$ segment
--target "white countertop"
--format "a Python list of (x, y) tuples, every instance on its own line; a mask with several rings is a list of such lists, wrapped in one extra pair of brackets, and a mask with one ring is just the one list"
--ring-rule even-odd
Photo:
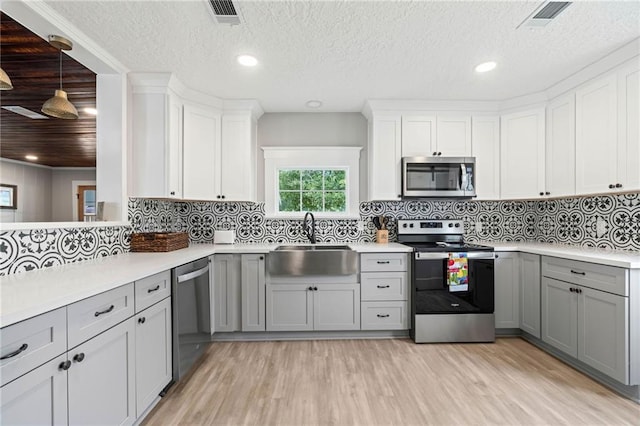
[(479, 244), (487, 245), (494, 247), (495, 251), (516, 251), (549, 256), (559, 257), (574, 260), (632, 269), (640, 269), (640, 252), (627, 252), (619, 250), (611, 250), (588, 247), (583, 247), (555, 244), (544, 243), (506, 242), (480, 242)]
[[(131, 282), (180, 265), (217, 253), (267, 253), (282, 244), (192, 244), (187, 248), (165, 253), (128, 253), (47, 268), (0, 277), (0, 328), (112, 289)], [(410, 252), (411, 248), (395, 243), (383, 244), (367, 243), (347, 244), (356, 252)]]

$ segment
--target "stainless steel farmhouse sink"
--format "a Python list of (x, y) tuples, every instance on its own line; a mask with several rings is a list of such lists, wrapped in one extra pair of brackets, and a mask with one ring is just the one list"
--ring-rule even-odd
[(345, 245), (283, 245), (277, 247), (271, 252), (267, 258), (267, 270), (271, 275), (284, 276), (329, 275), (351, 275), (357, 273), (358, 265), (358, 258), (357, 253)]

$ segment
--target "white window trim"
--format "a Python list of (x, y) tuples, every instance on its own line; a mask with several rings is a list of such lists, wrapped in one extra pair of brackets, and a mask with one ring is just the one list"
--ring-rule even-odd
[(265, 162), (264, 177), (265, 193), (265, 210), (267, 218), (292, 219), (302, 219), (305, 212), (291, 212), (281, 213), (276, 211), (276, 203), (278, 199), (278, 177), (277, 170), (285, 168), (300, 169), (329, 169), (342, 168), (346, 170), (347, 181), (346, 202), (346, 212), (313, 212), (317, 219), (359, 219), (359, 167), (361, 147), (323, 146), (321, 147), (263, 147)]

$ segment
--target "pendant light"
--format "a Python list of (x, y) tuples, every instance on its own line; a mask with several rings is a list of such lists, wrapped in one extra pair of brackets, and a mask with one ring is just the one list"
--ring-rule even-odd
[(12, 90), (13, 86), (11, 81), (9, 77), (6, 73), (1, 67), (0, 69), (0, 90)]
[(60, 82), (60, 89), (56, 90), (54, 96), (46, 101), (43, 105), (41, 111), (50, 116), (63, 119), (78, 119), (78, 113), (74, 105), (68, 101), (66, 92), (62, 90), (62, 50), (72, 50), (72, 42), (69, 40), (63, 37), (55, 35), (49, 35), (49, 44), (58, 49), (59, 49), (60, 61), (60, 72), (59, 76)]

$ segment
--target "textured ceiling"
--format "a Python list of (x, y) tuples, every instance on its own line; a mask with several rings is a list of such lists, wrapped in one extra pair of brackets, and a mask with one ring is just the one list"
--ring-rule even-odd
[[(187, 86), (218, 97), (230, 99), (257, 99), (267, 112), (305, 111), (304, 103), (310, 99), (321, 99), (325, 104), (319, 111), (361, 111), (365, 99), (496, 100), (503, 100), (543, 90), (625, 44), (640, 36), (640, 1), (607, 2), (597, 1), (576, 1), (543, 30), (515, 29), (542, 2), (538, 1), (246, 1), (234, 1), (243, 23), (233, 27), (216, 23), (208, 9), (207, 0), (159, 1), (48, 1), (48, 4), (133, 71), (171, 71)], [(255, 69), (243, 69), (234, 60), (240, 53), (254, 54), (261, 62)], [(494, 72), (482, 75), (473, 73), (474, 65), (487, 60), (496, 60), (499, 65)]]

